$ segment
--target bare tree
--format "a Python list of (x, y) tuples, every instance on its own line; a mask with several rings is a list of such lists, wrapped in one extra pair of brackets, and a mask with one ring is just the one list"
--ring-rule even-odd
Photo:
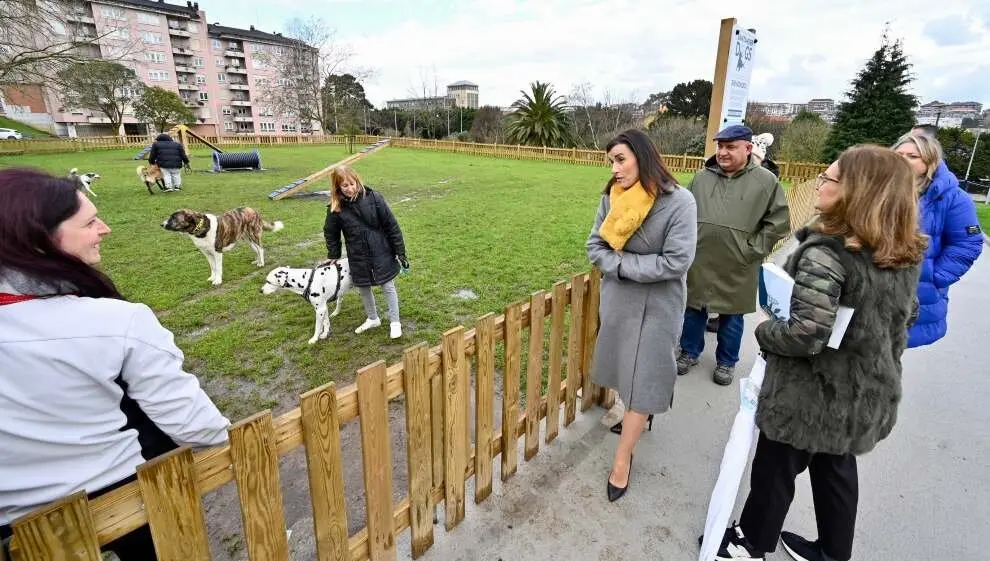
[(329, 76), (348, 73), (360, 80), (371, 74), (366, 70), (353, 67), (351, 63), (354, 53), (351, 47), (336, 40), (336, 34), (322, 18), (313, 16), (306, 19), (294, 18), (285, 25), (285, 36), (294, 41), (292, 46), (281, 49), (281, 53), (258, 53), (259, 58), (275, 68), (280, 76), (279, 80), (265, 86), (263, 96), (280, 114), (297, 116), (305, 130), (307, 123), (317, 122), (323, 131), (336, 130), (338, 125), (335, 121), (336, 112), (332, 110), (332, 103), (326, 103), (325, 86)]
[[(128, 58), (134, 50), (134, 46), (119, 28), (111, 25), (98, 34), (94, 28), (77, 23), (85, 13), (79, 12), (84, 3), (73, 0), (0, 0), (0, 84), (34, 83), (51, 85), (56, 82), (61, 71), (73, 64), (100, 58), (120, 60)], [(113, 40), (114, 44), (101, 53), (100, 45), (103, 39)]]
[(619, 132), (636, 124), (635, 115), (639, 107), (631, 98), (625, 101), (618, 101), (608, 88), (603, 88), (600, 95), (596, 94), (594, 86), (586, 82), (574, 86), (569, 97), (569, 103), (574, 112), (572, 119), (573, 137), (582, 146), (601, 150), (605, 143)]
[(114, 130), (119, 130), (126, 111), (143, 93), (143, 85), (133, 70), (118, 63), (109, 61), (94, 60), (92, 61), (73, 64), (59, 72), (59, 80), (62, 85), (61, 98), (67, 107), (84, 108), (100, 111), (105, 114)]

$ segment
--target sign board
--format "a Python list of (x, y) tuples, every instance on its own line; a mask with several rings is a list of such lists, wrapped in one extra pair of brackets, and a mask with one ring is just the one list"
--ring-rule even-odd
[(718, 130), (730, 125), (742, 123), (746, 113), (753, 67), (755, 47), (757, 40), (754, 32), (747, 29), (743, 29), (738, 25), (734, 25), (732, 31), (729, 48), (730, 48), (725, 77), (725, 84)]

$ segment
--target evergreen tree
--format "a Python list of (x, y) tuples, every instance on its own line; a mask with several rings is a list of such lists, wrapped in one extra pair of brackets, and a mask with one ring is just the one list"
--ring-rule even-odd
[(824, 149), (824, 161), (833, 161), (842, 150), (858, 143), (874, 143), (885, 146), (891, 145), (915, 124), (914, 108), (917, 103), (915, 96), (907, 90), (914, 77), (910, 73), (911, 66), (903, 52), (901, 40), (891, 42), (885, 31), (882, 44), (852, 82), (852, 89), (846, 93), (848, 101), (841, 104)]

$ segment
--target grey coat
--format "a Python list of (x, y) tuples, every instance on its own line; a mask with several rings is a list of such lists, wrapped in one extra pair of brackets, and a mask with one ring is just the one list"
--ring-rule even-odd
[(621, 253), (615, 251), (599, 234), (599, 229), (610, 208), (608, 195), (602, 197), (593, 229), (586, 244), (589, 260), (603, 272), (600, 306), (600, 325), (592, 368), (592, 379), (596, 384), (617, 390), (627, 409), (642, 413), (663, 413), (671, 406), (676, 376), (675, 351), (681, 331), (686, 303), (686, 274), (694, 258), (697, 232), (697, 209), (692, 193), (678, 187), (670, 194), (661, 194), (639, 229), (632, 236)]

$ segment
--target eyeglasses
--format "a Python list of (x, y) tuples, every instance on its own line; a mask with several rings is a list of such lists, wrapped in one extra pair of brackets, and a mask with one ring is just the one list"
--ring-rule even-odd
[(816, 181), (815, 188), (820, 188), (827, 182), (833, 182), (838, 184), (840, 180), (830, 177), (826, 173), (821, 173), (816, 176)]

